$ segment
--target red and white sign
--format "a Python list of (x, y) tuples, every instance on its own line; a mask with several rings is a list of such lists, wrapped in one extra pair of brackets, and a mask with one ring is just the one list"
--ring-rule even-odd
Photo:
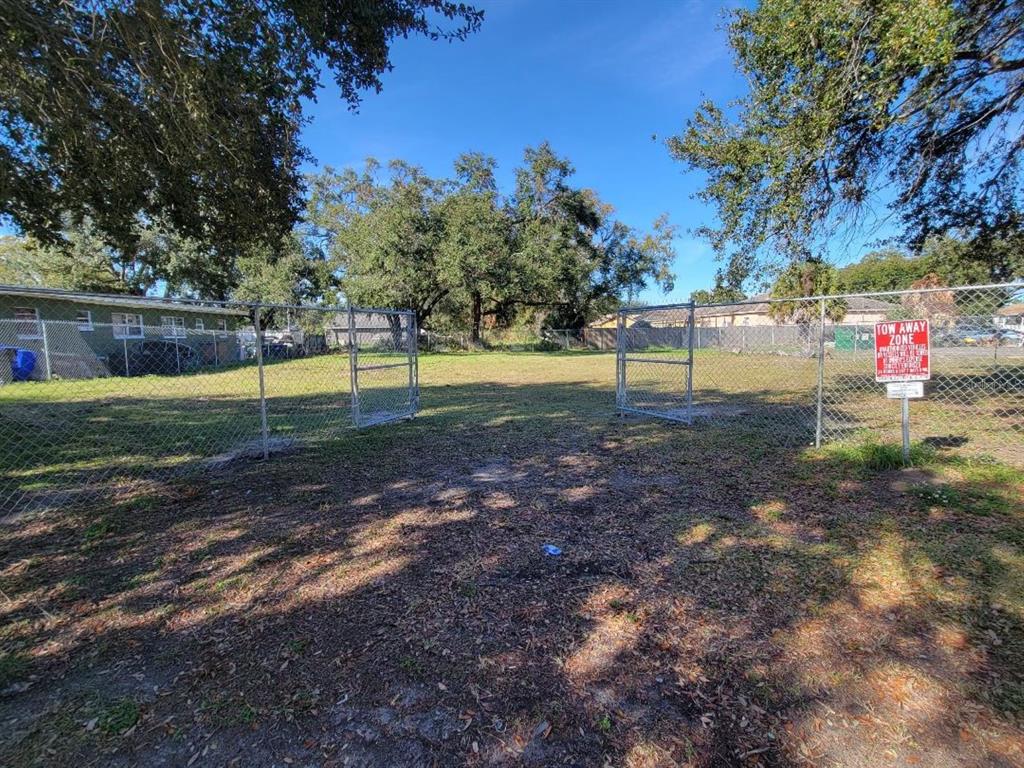
[(924, 381), (930, 379), (930, 347), (929, 324), (927, 320), (902, 320), (877, 323), (874, 331), (876, 381), (882, 382), (903, 381)]

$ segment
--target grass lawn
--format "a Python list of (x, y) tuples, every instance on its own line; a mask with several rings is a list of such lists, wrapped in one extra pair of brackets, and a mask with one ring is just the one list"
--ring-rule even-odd
[[(0, 387), (0, 516), (16, 509), (53, 507), (81, 499), (82, 489), (117, 496), (133, 493), (139, 484), (207, 469), (241, 453), (260, 453), (259, 379), (253, 363), (190, 375), (37, 382)], [(939, 350), (927, 398), (911, 405), (913, 437), (956, 448), (965, 455), (986, 455), (1024, 468), (1024, 348)], [(759, 427), (800, 447), (813, 443), (817, 417), (817, 360), (804, 356), (702, 348), (695, 353), (694, 400), (698, 417), (717, 425)], [(350, 376), (347, 354), (336, 354), (269, 363), (264, 370), (268, 428), (275, 449), (334, 440), (351, 427)], [(826, 358), (822, 404), (823, 441), (899, 440), (899, 402), (883, 398), (881, 385), (874, 382), (871, 351), (855, 354), (830, 352)], [(362, 419), (406, 410), (408, 369), (380, 365), (406, 362), (405, 354), (361, 354), (360, 403)], [(641, 362), (628, 364), (629, 405), (650, 411), (679, 411), (685, 404), (686, 366)], [(575, 353), (593, 386), (612, 387), (614, 372), (612, 354)], [(634, 353), (647, 360), (685, 360), (683, 350), (651, 350)], [(519, 365), (516, 357), (487, 356), (485, 365)], [(473, 357), (460, 356), (463, 366)]]
[[(597, 354), (470, 354), (421, 357), (422, 412), (410, 422), (356, 432), (346, 427), (347, 372), (331, 357), (267, 368), (274, 434), (323, 425), (314, 444), (264, 462), (240, 459), (209, 472), (133, 487), (101, 503), (26, 514), (5, 521), (0, 538), (0, 764), (417, 766), (1024, 765), (1024, 472), (1001, 462), (945, 449), (915, 448), (915, 469), (898, 471), (898, 450), (854, 442), (817, 451), (744, 417), (686, 427), (613, 415), (614, 356)], [(203, 401), (175, 390), (190, 378), (146, 380), (147, 398), (120, 401), (105, 381), (69, 383), (44, 409), (37, 394), (0, 402), (34, 419), (51, 418), (75, 437), (59, 461), (17, 468), (45, 484), (88, 470), (88, 435), (98, 433), (111, 459), (133, 446), (140, 461), (185, 461), (218, 446), (187, 442), (160, 454), (143, 439), (187, 420), (209, 442), (223, 432), (246, 435), (259, 416), (238, 393), (251, 379), (242, 368), (203, 377)], [(134, 439), (104, 426), (112, 408), (137, 428)], [(560, 557), (544, 555), (545, 543), (561, 547)]]
[[(65, 502), (81, 489), (98, 489), (110, 494), (131, 481), (160, 479), (209, 467), (209, 460), (260, 449), (261, 424), (258, 370), (253, 363), (181, 376), (120, 377), (24, 383), (0, 388), (0, 514), (19, 508)], [(351, 427), (349, 366), (347, 353), (267, 363), (264, 378), (269, 433), (277, 446), (298, 440), (312, 442), (331, 439)], [(407, 399), (408, 372), (403, 368), (369, 370), (361, 374), (363, 414)], [(406, 355), (361, 354), (362, 365), (406, 362)]]

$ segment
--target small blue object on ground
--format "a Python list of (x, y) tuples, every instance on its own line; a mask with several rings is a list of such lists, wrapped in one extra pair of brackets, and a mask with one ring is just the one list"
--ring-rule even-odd
[(546, 544), (541, 547), (544, 553), (550, 556), (557, 556), (561, 555), (562, 551), (560, 548), (552, 544)]

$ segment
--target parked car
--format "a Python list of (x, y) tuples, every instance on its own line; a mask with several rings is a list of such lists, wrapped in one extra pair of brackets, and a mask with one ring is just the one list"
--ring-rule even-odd
[(1004, 346), (1024, 346), (1024, 330), (1012, 328), (1000, 328), (997, 333), (1000, 344)]
[(306, 336), (302, 328), (289, 328), (287, 329), (270, 329), (263, 332), (263, 354), (265, 359), (283, 359), (303, 356), (306, 352), (305, 345)]
[(959, 325), (943, 331), (937, 335), (936, 340), (941, 346), (971, 346), (990, 345), (996, 343), (998, 338), (997, 331), (990, 327), (963, 325)]
[(112, 374), (133, 376), (146, 375), (175, 375), (195, 370), (200, 366), (199, 354), (189, 345), (171, 341), (147, 340), (128, 347), (126, 360), (124, 355), (115, 353), (109, 356), (108, 366)]
[(290, 342), (264, 342), (263, 347), (263, 354), (264, 360), (286, 359), (299, 356), (299, 348)]

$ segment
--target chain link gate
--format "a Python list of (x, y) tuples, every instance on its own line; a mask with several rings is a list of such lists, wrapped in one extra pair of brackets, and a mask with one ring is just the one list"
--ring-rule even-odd
[[(693, 395), (693, 352), (694, 304), (660, 307), (629, 308), (620, 310), (617, 321), (617, 407), (620, 412), (652, 416), (691, 424), (694, 418)], [(657, 328), (644, 319), (652, 311), (660, 312), (660, 324)]]
[(419, 401), (417, 337), (417, 325), (414, 311), (363, 309), (351, 307), (348, 311), (348, 331), (352, 398), (351, 409), (353, 424), (359, 428), (410, 418), (417, 412)]

